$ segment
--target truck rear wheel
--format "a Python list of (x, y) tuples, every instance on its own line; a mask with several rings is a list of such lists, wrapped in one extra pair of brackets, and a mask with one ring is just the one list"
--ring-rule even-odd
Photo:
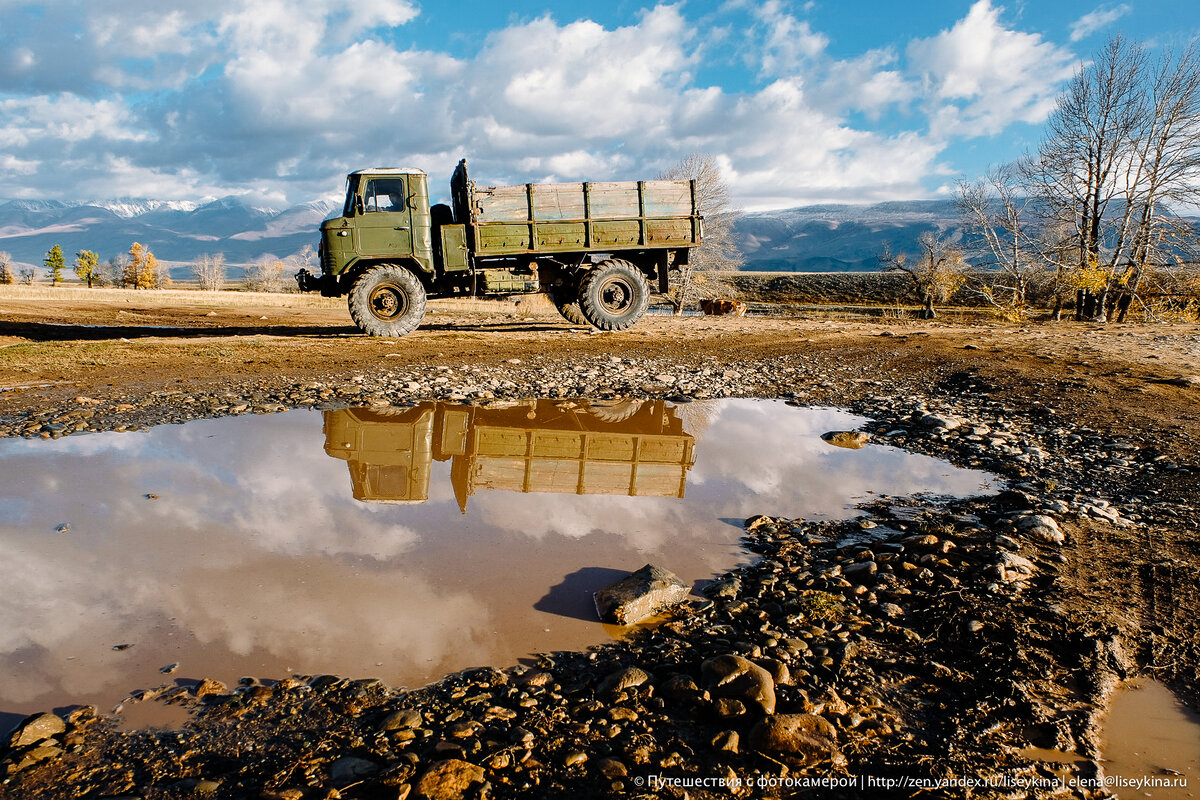
[(575, 287), (557, 287), (550, 290), (549, 297), (562, 317), (575, 325), (589, 325), (588, 320), (583, 315), (580, 309), (579, 302), (575, 294), (577, 290)]
[(633, 325), (643, 316), (649, 304), (650, 290), (648, 283), (639, 269), (627, 261), (616, 259), (610, 259), (601, 263), (586, 274), (580, 283), (579, 304), (581, 314), (588, 323), (602, 330), (623, 330)]
[(368, 335), (381, 337), (396, 338), (411, 332), (421, 323), (426, 305), (426, 293), (419, 279), (409, 270), (399, 265), (383, 264), (369, 269), (355, 280), (348, 297), (350, 315), (357, 326)]

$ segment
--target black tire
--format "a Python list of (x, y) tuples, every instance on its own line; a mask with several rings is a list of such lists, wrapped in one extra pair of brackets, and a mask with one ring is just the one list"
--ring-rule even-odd
[(575, 296), (575, 287), (564, 286), (550, 290), (549, 297), (562, 317), (572, 323), (578, 325), (586, 325), (590, 324), (582, 314), (578, 300)]
[(582, 316), (590, 324), (602, 330), (623, 330), (635, 324), (644, 314), (648, 306), (651, 292), (647, 280), (638, 268), (625, 260), (611, 259), (603, 262), (588, 272), (581, 281), (579, 293), (579, 305)]
[(426, 293), (420, 280), (409, 270), (399, 265), (383, 264), (369, 269), (355, 280), (348, 297), (350, 315), (357, 326), (368, 335), (391, 338), (397, 338), (412, 332), (420, 323), (424, 314), (426, 303)]
[(555, 305), (559, 313), (568, 321), (576, 325), (591, 325), (583, 315), (578, 301), (568, 301), (570, 302), (560, 303), (556, 302)]

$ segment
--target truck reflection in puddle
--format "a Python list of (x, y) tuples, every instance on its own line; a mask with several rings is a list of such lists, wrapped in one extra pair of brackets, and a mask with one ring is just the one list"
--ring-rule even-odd
[(460, 510), (465, 513), (470, 496), (480, 490), (572, 494), (593, 494), (684, 498), (687, 474), (694, 462), (694, 438), (685, 432), (674, 408), (661, 401), (601, 401), (537, 399), (481, 407), (434, 401), (406, 409), (356, 408), (324, 412), (325, 452), (348, 462), (354, 498), (367, 502), (422, 503), (428, 499), (432, 461), (451, 461), (451, 481)]

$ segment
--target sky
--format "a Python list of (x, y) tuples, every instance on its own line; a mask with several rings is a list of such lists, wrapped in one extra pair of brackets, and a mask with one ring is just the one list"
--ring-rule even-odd
[(657, 5), (639, 0), (519, 0), (515, 2), (388, 0), (43, 0), (0, 0), (0, 198), (45, 198), (71, 202), (133, 198), (195, 202), (230, 196), (271, 209), (340, 195), (347, 171), (374, 166), (412, 166), (428, 171), (434, 196), (443, 195), (455, 163), (465, 157), (478, 184), (653, 179), (691, 152), (715, 156), (739, 206), (752, 211), (818, 203), (860, 203), (948, 196), (956, 182), (1035, 149), (1058, 92), (1105, 39), (1117, 32), (1155, 48), (1200, 35), (1200, 8), (1193, 0), (963, 1), (691, 0)]

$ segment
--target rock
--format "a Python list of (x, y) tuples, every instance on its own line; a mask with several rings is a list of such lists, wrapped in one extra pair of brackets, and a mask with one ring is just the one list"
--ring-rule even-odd
[(843, 567), (843, 575), (848, 580), (862, 582), (868, 580), (874, 576), (879, 569), (875, 561), (868, 560), (847, 565)]
[(904, 616), (905, 612), (902, 607), (894, 603), (881, 603), (878, 608), (879, 609), (879, 613), (888, 618), (894, 619)]
[(484, 770), (480, 767), (459, 759), (447, 759), (433, 764), (420, 779), (415, 787), (418, 796), (430, 800), (459, 800), (466, 797), (472, 785), (484, 782)]
[(776, 702), (774, 682), (768, 671), (741, 656), (726, 654), (709, 659), (701, 664), (702, 684), (713, 696), (745, 701), (758, 707), (764, 714), (774, 714)]
[(624, 763), (614, 758), (606, 758), (597, 762), (596, 766), (601, 775), (611, 780), (626, 777), (628, 774), (628, 770)]
[(821, 435), (822, 440), (833, 445), (849, 449), (859, 449), (869, 442), (870, 435), (861, 431), (831, 431)]
[(1166, 380), (1164, 383), (1185, 388), (1200, 388), (1200, 375), (1187, 375)]
[(343, 785), (355, 782), (379, 774), (380, 766), (374, 762), (353, 756), (344, 756), (334, 761), (330, 768), (330, 777), (333, 783)]
[(673, 573), (659, 567), (648, 564), (623, 579), (594, 593), (595, 607), (601, 620), (610, 624), (625, 625), (635, 624), (684, 600), (690, 592), (689, 587)]
[(401, 709), (387, 716), (380, 724), (380, 731), (408, 730), (419, 728), (423, 723), (423, 717), (420, 711), (412, 709)]
[(221, 682), (211, 678), (206, 678), (194, 687), (194, 693), (197, 698), (202, 698), (208, 695), (223, 694), (227, 692), (227, 687)]
[(762, 719), (750, 730), (749, 743), (756, 750), (784, 756), (804, 764), (811, 764), (828, 761), (840, 764), (846, 762), (837, 745), (837, 733), (833, 725), (822, 717), (812, 714), (781, 714)]
[(643, 685), (650, 680), (650, 676), (642, 669), (635, 667), (629, 667), (612, 673), (603, 679), (597, 688), (597, 694), (608, 694)]
[(66, 728), (65, 722), (59, 716), (49, 713), (42, 713), (28, 717), (16, 726), (10, 733), (8, 744), (10, 748), (17, 749), (30, 746), (59, 735), (65, 732)]
[(997, 563), (1004, 567), (1004, 579), (1008, 581), (1017, 580), (1025, 580), (1033, 576), (1036, 572), (1036, 567), (1029, 559), (1008, 551), (1000, 551), (997, 557)]
[(43, 761), (61, 756), (63, 752), (62, 749), (52, 744), (44, 744), (27, 751), (12, 760), (7, 770), (9, 775), (14, 774)]
[(1034, 505), (1033, 500), (1029, 495), (1022, 491), (1014, 489), (1007, 489), (997, 494), (993, 500), (997, 508), (1008, 511), (1023, 510), (1033, 509)]
[(1017, 524), (1018, 529), (1049, 543), (1061, 544), (1065, 541), (1065, 537), (1054, 518), (1047, 515), (1031, 515), (1021, 519)]
[(935, 430), (952, 430), (962, 426), (962, 421), (956, 418), (947, 415), (931, 414), (922, 415), (916, 422), (924, 428)]
[(726, 730), (716, 735), (712, 741), (712, 745), (717, 749), (735, 754), (739, 752), (740, 737), (736, 730)]

